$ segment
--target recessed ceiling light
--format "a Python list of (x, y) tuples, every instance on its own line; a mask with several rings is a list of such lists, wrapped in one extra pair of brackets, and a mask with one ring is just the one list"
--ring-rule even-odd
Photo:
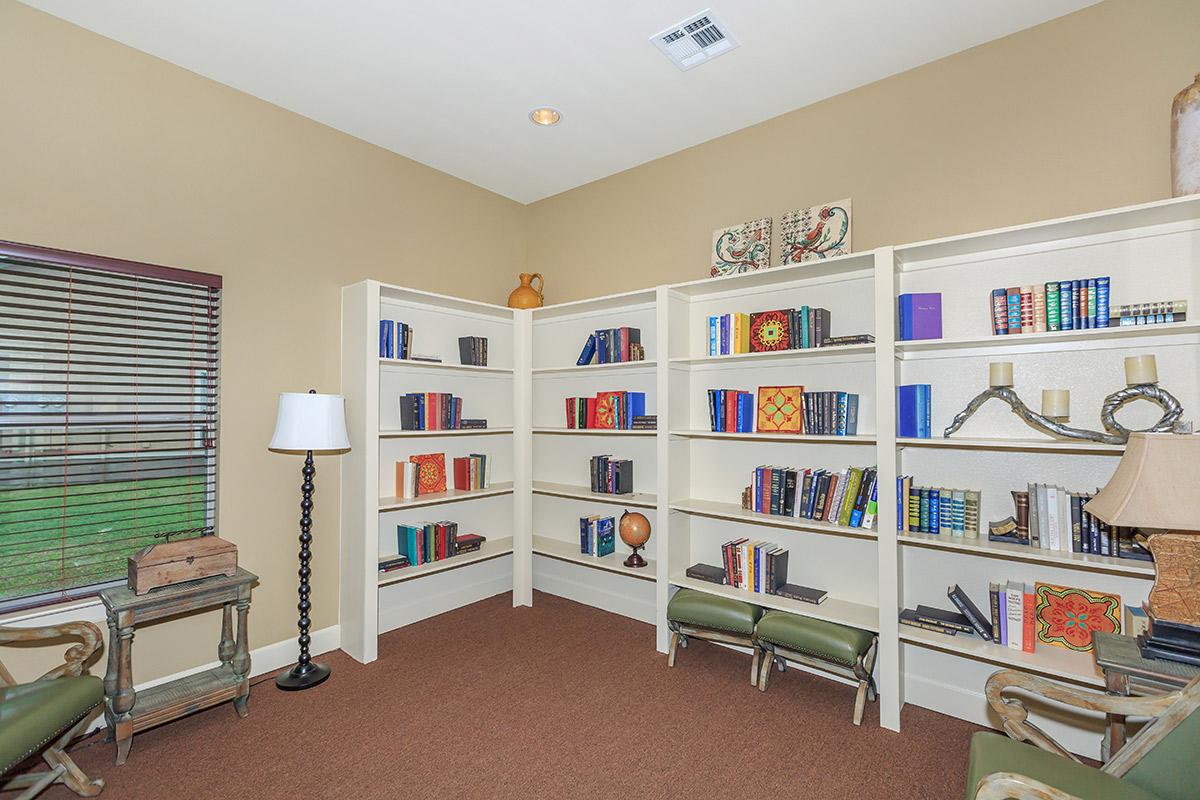
[(551, 126), (557, 124), (561, 119), (561, 115), (559, 111), (549, 107), (541, 107), (530, 112), (529, 117), (532, 122), (538, 125), (545, 126)]

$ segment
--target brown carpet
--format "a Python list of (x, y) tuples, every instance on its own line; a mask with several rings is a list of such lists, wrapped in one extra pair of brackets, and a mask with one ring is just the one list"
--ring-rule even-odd
[[(556, 597), (538, 593), (534, 607), (513, 609), (507, 593), (382, 636), (379, 661), (364, 667), (340, 652), (326, 656), (334, 675), (321, 687), (295, 694), (279, 692), (268, 679), (252, 689), (249, 719), (238, 720), (230, 706), (221, 706), (137, 735), (127, 765), (115, 767), (112, 748), (97, 734), (74, 749), (78, 762), (91, 774), (108, 781), (103, 797), (128, 800), (274, 798), (695, 798), (741, 797), (834, 798), (960, 798), (973, 725), (912, 706), (904, 710), (902, 735), (879, 729), (877, 705), (870, 705), (862, 728), (851, 725), (853, 689), (793, 670), (773, 676), (770, 690), (763, 695), (749, 685), (748, 657), (699, 641), (682, 651), (673, 670), (654, 649), (651, 627)], [(75, 796), (58, 786), (43, 796), (57, 799)]]

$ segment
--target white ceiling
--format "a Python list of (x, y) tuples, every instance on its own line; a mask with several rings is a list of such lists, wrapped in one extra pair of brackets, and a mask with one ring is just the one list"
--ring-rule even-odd
[[(1097, 0), (732, 0), (424, 0), (24, 0), (29, 5), (233, 87), (523, 203), (535, 201), (1092, 4)], [(688, 72), (680, 72), (647, 39), (708, 4), (742, 46)], [(551, 129), (529, 123), (528, 111), (544, 104), (560, 109), (564, 121)]]

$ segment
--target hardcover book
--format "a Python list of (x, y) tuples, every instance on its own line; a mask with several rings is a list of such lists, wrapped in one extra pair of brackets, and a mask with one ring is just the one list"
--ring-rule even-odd
[(692, 578), (706, 581), (714, 584), (725, 585), (728, 583), (725, 569), (701, 563), (698, 563), (688, 568), (685, 572), (686, 576)]
[(787, 583), (783, 583), (777, 587), (773, 593), (784, 598), (815, 604), (821, 604), (827, 597), (827, 591), (799, 585)]
[(964, 614), (922, 605), (917, 605), (915, 612), (918, 618), (924, 621), (955, 629), (967, 633), (972, 633), (974, 629), (970, 622)]
[(751, 352), (761, 352), (780, 351), (788, 349), (789, 337), (789, 321), (790, 313), (785, 310), (777, 310), (754, 313), (750, 315), (750, 328), (749, 335)]
[(422, 495), (445, 492), (447, 487), (444, 453), (433, 453), (435, 454), (412, 455), (408, 459), (417, 465), (417, 494)]
[(803, 427), (801, 396), (804, 390), (803, 386), (766, 386), (758, 388), (757, 405), (757, 433), (802, 433)]

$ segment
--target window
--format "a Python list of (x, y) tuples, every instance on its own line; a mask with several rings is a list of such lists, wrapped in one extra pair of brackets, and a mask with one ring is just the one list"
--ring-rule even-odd
[(48, 603), (88, 594), (125, 579), (128, 557), (148, 544), (215, 532), (220, 276), (0, 242), (0, 610)]

